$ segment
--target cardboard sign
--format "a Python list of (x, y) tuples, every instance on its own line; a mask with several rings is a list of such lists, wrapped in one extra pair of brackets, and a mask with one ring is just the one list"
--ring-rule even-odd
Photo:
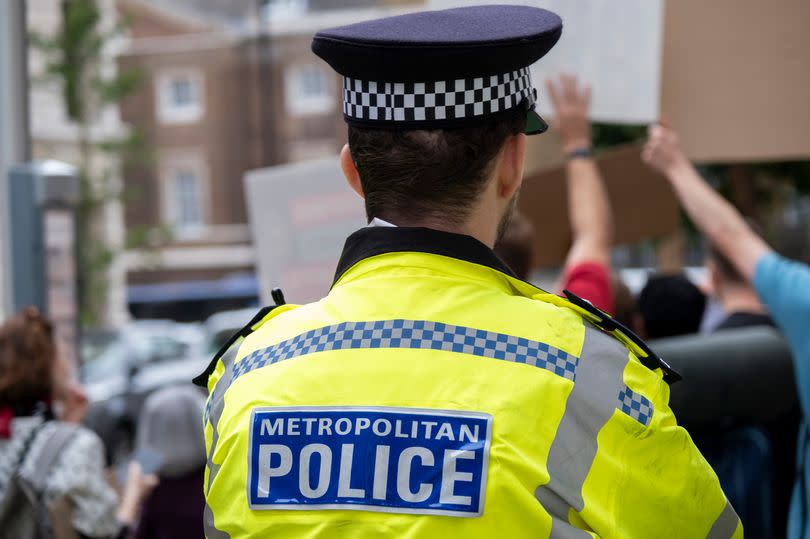
[(660, 88), (663, 0), (535, 0), (531, 1), (499, 0), (429, 0), (428, 9), (441, 9), (479, 4), (519, 4), (547, 9), (558, 14), (563, 19), (563, 32), (559, 41), (549, 53), (532, 67), (532, 80), (539, 93), (538, 110), (545, 117), (551, 117), (551, 104), (545, 91), (544, 82), (546, 78), (562, 73), (573, 73), (593, 87), (592, 118), (596, 121), (612, 123), (645, 124), (658, 119)]
[[(678, 201), (666, 180), (644, 164), (640, 157), (641, 146), (627, 145), (598, 154), (597, 163), (607, 188), (614, 219), (614, 243), (618, 245), (635, 243), (642, 240), (666, 235), (676, 230), (679, 225)], [(521, 191), (518, 207), (535, 226), (536, 238), (534, 268), (560, 266), (564, 261), (571, 243), (570, 226), (567, 205), (566, 169), (562, 166), (546, 171), (527, 175)]]
[(662, 113), (678, 132), (687, 155), (699, 162), (752, 161), (810, 158), (810, 91), (810, 3), (805, 0), (784, 0), (777, 2), (762, 0), (675, 0), (667, 2), (662, 83)]

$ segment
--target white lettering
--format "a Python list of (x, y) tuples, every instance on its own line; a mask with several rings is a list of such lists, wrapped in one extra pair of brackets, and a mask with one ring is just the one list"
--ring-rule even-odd
[(463, 442), (465, 437), (465, 432), (468, 441), (473, 442), (479, 442), (479, 425), (475, 424), (474, 428), (474, 432), (470, 431), (469, 425), (465, 424), (462, 424), (460, 429), (459, 440)]
[(351, 488), (351, 484), (354, 444), (342, 444), (338, 485), (338, 496), (349, 498), (363, 498), (365, 495), (365, 489)]
[[(389, 420), (380, 418), (375, 420), (372, 426), (372, 430), (375, 435), (380, 436), (387, 436), (391, 431), (392, 426)], [(382, 425), (386, 428), (384, 431), (378, 426)]]
[(432, 493), (432, 485), (427, 483), (421, 483), (417, 491), (412, 493), (410, 486), (410, 480), (412, 468), (412, 462), (415, 457), (419, 457), (423, 466), (433, 466), (434, 462), (434, 458), (432, 453), (428, 448), (417, 446), (405, 448), (400, 455), (398, 464), (397, 483), (397, 492), (401, 499), (407, 502), (417, 503), (425, 501)]
[(412, 421), (411, 424), (411, 438), (416, 438), (418, 434), (418, 422), (416, 421)]
[(357, 419), (355, 426), (355, 435), (359, 435), (361, 431), (366, 429), (370, 427), (371, 423), (370, 419), (363, 417)]
[(262, 436), (268, 435), (272, 436), (278, 433), (283, 435), (283, 418), (277, 417), (271, 423), (271, 419), (263, 419), (261, 423), (260, 432)]
[(471, 496), (461, 496), (455, 495), (454, 491), (456, 482), (471, 482), (473, 479), (473, 474), (468, 472), (457, 472), (456, 467), (457, 459), (475, 459), (474, 452), (466, 450), (453, 450), (447, 449), (444, 453), (443, 463), (442, 480), (440, 492), (440, 504), (470, 505), (472, 502)]
[(323, 436), (324, 434), (328, 435), (332, 434), (331, 428), (332, 422), (332, 418), (319, 418), (318, 425), (318, 435)]
[(317, 418), (309, 417), (311, 418), (302, 418), (302, 420), (306, 425), (306, 431), (305, 431), (307, 436), (311, 436), (312, 435), (313, 425), (317, 420)]
[(376, 449), (373, 488), (373, 499), (385, 500), (387, 491), (388, 473), (390, 450), (390, 446), (384, 445), (379, 445)]
[(455, 437), (452, 429), (450, 424), (446, 422), (443, 422), (440, 427), (435, 439), (439, 440), (443, 438), (447, 438), (448, 440), (455, 441)]
[(395, 437), (400, 438), (408, 438), (407, 434), (402, 432), (402, 421), (400, 420), (396, 420), (395, 425), (396, 425), (395, 430)]
[[(339, 435), (346, 435), (350, 433), (352, 429), (352, 424), (350, 419), (344, 417), (339, 419), (335, 423), (335, 433)], [(340, 426), (343, 425), (343, 428)]]
[[(259, 449), (259, 457), (258, 497), (269, 497), (270, 489), (270, 478), (284, 476), (290, 472), (292, 465), (292, 453), (288, 446), (276, 444), (260, 444)], [(277, 467), (272, 467), (271, 463), (273, 455), (280, 455), (280, 461)]]
[(287, 430), (286, 435), (300, 435), (299, 428), (299, 424), (300, 418), (289, 417), (287, 423)]
[(425, 436), (426, 440), (431, 438), (432, 428), (438, 424), (437, 422), (427, 421), (421, 421), (421, 423), (425, 428)]
[[(318, 498), (323, 496), (329, 488), (331, 467), (332, 463), (332, 454), (329, 447), (323, 444), (316, 444), (305, 445), (301, 451), (301, 458), (299, 470), (299, 488), (301, 493), (308, 498)], [(317, 452), (320, 456), (320, 467), (316, 487), (312, 488), (310, 484), (310, 469), (312, 454)]]

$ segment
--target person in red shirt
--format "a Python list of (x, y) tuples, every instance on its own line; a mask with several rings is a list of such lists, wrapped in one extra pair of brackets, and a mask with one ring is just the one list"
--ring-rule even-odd
[(578, 84), (576, 77), (562, 74), (559, 78), (546, 80), (546, 88), (554, 110), (554, 119), (551, 125), (559, 134), (563, 151), (566, 157), (566, 174), (569, 217), (572, 231), (572, 244), (565, 262), (560, 290), (568, 290), (592, 303), (608, 313), (616, 313), (611, 278), (611, 249), (613, 233), (613, 219), (606, 188), (592, 155), (591, 125), (588, 116), (591, 98), (591, 90), (589, 86)]

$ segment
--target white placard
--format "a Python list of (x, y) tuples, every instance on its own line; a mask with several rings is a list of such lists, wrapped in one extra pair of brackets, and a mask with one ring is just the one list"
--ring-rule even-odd
[(518, 4), (544, 8), (556, 13), (563, 19), (563, 33), (557, 45), (531, 69), (533, 81), (539, 92), (538, 111), (547, 118), (551, 118), (551, 106), (544, 87), (544, 79), (559, 73), (572, 73), (593, 87), (592, 120), (614, 123), (644, 124), (656, 121), (659, 116), (662, 40), (663, 36), (663, 0), (538, 0), (532, 1), (466, 0), (429, 0), (428, 8), (435, 9), (488, 4)]
[(272, 288), (281, 288), (288, 302), (300, 304), (318, 300), (329, 291), (340, 254), (346, 237), (366, 224), (363, 202), (348, 186), (339, 167), (338, 155), (326, 159), (297, 164), (266, 168), (249, 172), (245, 179), (248, 214), (255, 248), (263, 303), (269, 303)]

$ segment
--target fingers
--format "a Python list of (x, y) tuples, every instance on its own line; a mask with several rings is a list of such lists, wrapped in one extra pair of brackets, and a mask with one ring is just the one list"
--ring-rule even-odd
[(556, 87), (555, 81), (552, 77), (545, 80), (545, 86), (554, 110), (557, 111), (561, 105), (560, 101), (561, 97)]
[(581, 90), (580, 96), (582, 105), (587, 108), (589, 108), (591, 103), (592, 91), (592, 87), (589, 85), (584, 85)]
[(578, 100), (577, 86), (576, 77), (572, 75), (568, 74), (562, 74), (560, 77), (560, 81), (562, 86), (564, 99), (568, 102), (577, 102)]
[(591, 86), (579, 83), (577, 76), (564, 73), (554, 77), (545, 80), (545, 86), (553, 106), (557, 111), (561, 106), (568, 105), (575, 105), (579, 107), (590, 107), (592, 92)]

